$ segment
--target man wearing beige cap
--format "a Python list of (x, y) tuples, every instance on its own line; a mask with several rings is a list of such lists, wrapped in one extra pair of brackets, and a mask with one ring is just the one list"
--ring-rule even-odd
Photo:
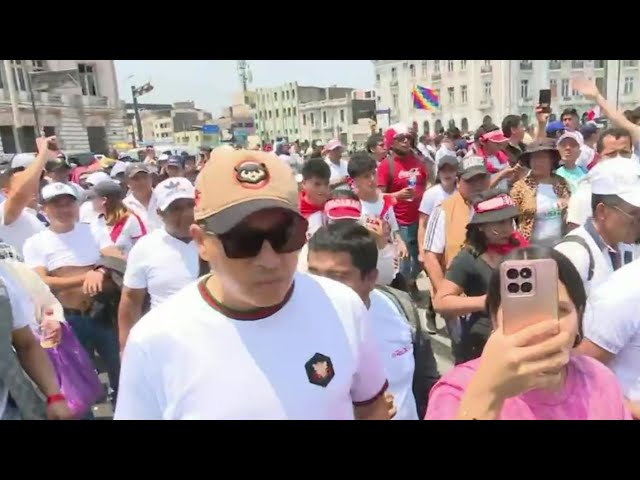
[(364, 419), (388, 419), (390, 408), (385, 398), (387, 383), (370, 329), (368, 313), (361, 299), (348, 287), (331, 280), (296, 272), (299, 252), (306, 240), (307, 222), (298, 211), (298, 189), (289, 167), (273, 154), (255, 151), (218, 149), (212, 152), (211, 158), (196, 180), (195, 224), (190, 228), (202, 259), (209, 263), (212, 272), (186, 287), (143, 317), (131, 330), (124, 352), (116, 419)]
[(348, 176), (348, 162), (342, 159), (343, 147), (340, 141), (335, 139), (327, 143), (323, 150), (327, 155), (325, 159), (331, 170), (330, 185), (331, 188), (336, 188), (347, 184)]

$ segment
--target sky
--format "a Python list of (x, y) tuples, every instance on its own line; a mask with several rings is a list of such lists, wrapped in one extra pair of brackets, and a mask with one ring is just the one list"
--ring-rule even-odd
[[(173, 103), (177, 101), (194, 101), (197, 107), (211, 112), (214, 118), (220, 117), (222, 108), (230, 105), (233, 93), (241, 90), (236, 60), (115, 60), (120, 98), (131, 103), (131, 85), (138, 86), (150, 80), (155, 89), (138, 100), (143, 103)], [(297, 81), (299, 85), (327, 87), (333, 85), (363, 89), (372, 89), (375, 79), (373, 63), (369, 60), (248, 60), (253, 79), (250, 89), (278, 86), (287, 82)]]

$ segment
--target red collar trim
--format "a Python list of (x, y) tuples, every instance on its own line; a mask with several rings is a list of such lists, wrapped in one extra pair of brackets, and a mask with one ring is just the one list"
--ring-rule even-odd
[(216, 300), (205, 284), (211, 275), (205, 275), (198, 283), (198, 289), (204, 301), (212, 308), (229, 318), (236, 320), (250, 321), (263, 319), (271, 316), (283, 308), (292, 296), (294, 289), (293, 283), (282, 302), (275, 305), (263, 308), (258, 308), (246, 311), (235, 310), (228, 307)]

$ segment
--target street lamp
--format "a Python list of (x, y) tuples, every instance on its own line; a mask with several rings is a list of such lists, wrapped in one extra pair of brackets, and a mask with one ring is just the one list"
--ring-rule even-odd
[[(136, 126), (138, 133), (138, 143), (141, 143), (143, 141), (141, 121), (138, 106), (137, 98), (153, 90), (154, 87), (148, 82), (140, 87), (131, 86), (132, 96), (133, 100), (134, 112), (136, 122)], [(137, 147), (137, 145), (134, 146)]]

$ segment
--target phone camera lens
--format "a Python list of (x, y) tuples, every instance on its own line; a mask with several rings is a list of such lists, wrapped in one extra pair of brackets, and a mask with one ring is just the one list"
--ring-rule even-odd
[(533, 290), (533, 286), (532, 283), (528, 282), (524, 282), (521, 286), (521, 291), (524, 293), (529, 293)]
[(508, 292), (514, 294), (518, 293), (520, 289), (520, 286), (516, 283), (509, 283), (507, 287)]
[(508, 279), (512, 280), (517, 279), (519, 274), (517, 269), (513, 268), (507, 270), (506, 275)]
[(525, 279), (528, 279), (532, 277), (532, 273), (531, 269), (527, 268), (523, 268), (520, 272), (521, 277)]

